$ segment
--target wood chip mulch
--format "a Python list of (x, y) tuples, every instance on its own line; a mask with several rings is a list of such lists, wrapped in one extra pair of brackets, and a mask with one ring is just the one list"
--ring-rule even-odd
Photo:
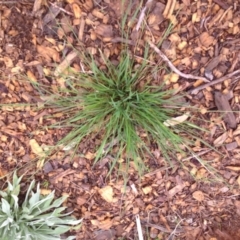
[[(239, 93), (240, 89), (239, 76), (240, 40), (240, 5), (238, 1), (230, 0), (201, 0), (197, 1), (181, 0), (126, 1), (125, 5), (118, 0), (65, 0), (59, 1), (35, 0), (7, 1), (0, 1), (0, 176), (2, 177), (16, 168), (20, 168), (19, 173), (31, 176), (37, 172), (36, 177), (41, 183), (43, 195), (54, 189), (57, 195), (68, 195), (67, 210), (72, 212), (78, 218), (83, 218), (83, 226), (77, 233), (77, 239), (138, 239), (136, 220), (136, 215), (140, 216), (144, 239), (207, 239), (240, 239), (240, 174), (240, 136)], [(102, 160), (93, 169), (94, 153), (94, 142), (83, 143), (80, 147), (81, 152), (72, 159), (70, 155), (63, 151), (56, 152), (45, 161), (39, 160), (43, 151), (56, 144), (66, 132), (61, 129), (53, 129), (46, 127), (58, 120), (60, 116), (55, 116), (53, 109), (41, 109), (42, 101), (37, 91), (30, 83), (25, 76), (36, 82), (43, 83), (53, 88), (62, 84), (59, 73), (64, 71), (70, 62), (72, 70), (82, 71), (81, 61), (71, 46), (78, 48), (82, 44), (86, 50), (98, 59), (99, 48), (107, 59), (117, 55), (121, 50), (121, 44), (125, 43), (134, 48), (136, 41), (140, 37), (139, 46), (144, 46), (147, 36), (154, 44), (163, 38), (161, 50), (178, 70), (185, 74), (190, 74), (208, 79), (210, 83), (205, 83), (203, 79), (167, 78), (166, 83), (169, 88), (188, 91), (188, 100), (194, 106), (200, 108), (200, 113), (196, 113), (201, 120), (201, 127), (206, 128), (211, 132), (203, 136), (210, 145), (219, 148), (219, 153), (203, 148), (197, 143), (195, 149), (209, 164), (204, 167), (199, 163), (197, 156), (182, 160), (187, 164), (182, 167), (175, 161), (172, 168), (163, 167), (159, 151), (154, 149), (155, 160), (147, 162), (151, 171), (140, 178), (132, 167), (128, 170), (129, 177), (127, 182), (115, 172), (107, 178), (110, 156)], [(119, 30), (119, 22), (127, 13), (127, 25), (130, 30), (129, 39), (123, 38)], [(145, 32), (135, 31), (141, 17)], [(223, 181), (217, 182), (212, 168), (213, 166)], [(174, 24), (172, 31), (164, 38), (170, 23)], [(143, 55), (143, 47), (138, 47), (138, 58)], [(134, 11), (140, 6), (141, 11), (135, 16)], [(162, 77), (166, 77), (169, 73), (163, 69)], [(216, 110), (229, 112), (224, 116)], [(50, 120), (45, 117), (49, 115), (53, 116)]]

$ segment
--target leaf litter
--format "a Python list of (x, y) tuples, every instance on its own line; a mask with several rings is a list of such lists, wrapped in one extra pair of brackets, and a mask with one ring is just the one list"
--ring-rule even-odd
[[(215, 0), (211, 2), (185, 0), (181, 1), (153, 1), (148, 5), (140, 1), (132, 1), (133, 6), (147, 7), (140, 26), (147, 22), (149, 27), (145, 34), (151, 37), (152, 41), (157, 42), (162, 38), (171, 21), (174, 27), (160, 48), (170, 61), (180, 72), (209, 79), (209, 83), (204, 84), (203, 79), (187, 79), (180, 77), (169, 81), (167, 87), (174, 89), (188, 89), (191, 103), (203, 110), (196, 116), (203, 119), (201, 127), (210, 129), (211, 137), (207, 134), (203, 136), (210, 144), (218, 145), (221, 155), (213, 151), (206, 152), (203, 156), (218, 172), (225, 179), (224, 184), (213, 181), (207, 167), (203, 167), (196, 156), (187, 160), (188, 168), (181, 168), (175, 160), (171, 169), (161, 168), (164, 162), (156, 148), (154, 152), (154, 159), (147, 160), (152, 176), (148, 173), (139, 180), (132, 165), (128, 170), (129, 176), (127, 183), (116, 175), (108, 179), (108, 162), (113, 156), (105, 156), (108, 160), (92, 169), (95, 141), (85, 141), (80, 146), (81, 154), (72, 158), (65, 152), (60, 151), (49, 156), (47, 170), (38, 172), (36, 178), (49, 181), (49, 189), (55, 189), (58, 196), (69, 194), (67, 211), (73, 211), (76, 217), (84, 218), (83, 225), (77, 235), (77, 239), (116, 239), (120, 237), (131, 239), (137, 236), (135, 215), (140, 214), (143, 235), (152, 238), (166, 239), (173, 233), (180, 239), (236, 239), (240, 237), (239, 227), (240, 205), (238, 200), (239, 192), (240, 153), (239, 122), (239, 60), (239, 7), (232, 1)], [(55, 13), (51, 14), (54, 2), (34, 0), (8, 3), (0, 5), (1, 19), (0, 35), (3, 40), (0, 44), (1, 83), (0, 150), (0, 176), (3, 177), (15, 168), (21, 167), (22, 172), (29, 171), (30, 175), (35, 173), (34, 165), (26, 166), (38, 156), (46, 146), (52, 146), (67, 133), (62, 129), (49, 129), (45, 127), (59, 119), (46, 119), (44, 115), (54, 115), (54, 111), (50, 109), (44, 110), (38, 109), (32, 105), (41, 103), (38, 93), (27, 80), (20, 79), (16, 73), (26, 73), (33, 81), (48, 85), (54, 89), (61, 81), (57, 72), (54, 79), (48, 73), (55, 70), (53, 66), (60, 66), (58, 72), (68, 71), (68, 64), (75, 71), (86, 71), (73, 50), (63, 41), (64, 35), (77, 49), (77, 44), (73, 35), (80, 32), (81, 40), (86, 45), (86, 50), (97, 56), (97, 49), (101, 49), (105, 56), (109, 57), (114, 53), (119, 53), (119, 44), (125, 40), (118, 32), (116, 19), (122, 19), (128, 10), (129, 24), (131, 31), (138, 21), (139, 15), (134, 18), (130, 9), (116, 1), (63, 1), (62, 5), (54, 5)], [(170, 73), (163, 71), (162, 75), (152, 79), (153, 84), (158, 84), (158, 79)], [(224, 98), (231, 90), (233, 94), (231, 99)], [(195, 148), (200, 152), (202, 147), (196, 142)], [(62, 26), (58, 23), (69, 23), (71, 26)], [(224, 117), (223, 111), (227, 111), (230, 117)], [(43, 28), (40, 26), (43, 19)], [(165, 170), (155, 171), (159, 168)], [(130, 37), (129, 41), (134, 42)]]

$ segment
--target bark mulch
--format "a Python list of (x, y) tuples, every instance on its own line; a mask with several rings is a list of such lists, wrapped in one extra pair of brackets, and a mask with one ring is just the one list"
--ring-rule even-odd
[[(64, 0), (60, 1), (34, 0), (7, 1), (0, 1), (0, 99), (1, 103), (0, 118), (0, 176), (3, 177), (15, 169), (20, 169), (18, 173), (36, 177), (41, 183), (43, 195), (54, 189), (57, 195), (68, 195), (67, 208), (78, 218), (83, 218), (83, 224), (77, 235), (77, 239), (137, 239), (136, 215), (140, 216), (141, 224), (145, 239), (225, 239), (240, 239), (240, 200), (239, 196), (240, 180), (240, 172), (239, 77), (240, 38), (239, 34), (240, 12), (240, 5), (238, 1), (230, 0), (201, 0), (197, 1), (157, 0), (142, 2), (138, 0), (128, 1), (124, 4), (117, 0)], [(66, 130), (46, 127), (62, 118), (55, 114), (53, 109), (41, 109), (43, 100), (37, 91), (25, 76), (38, 83), (45, 84), (53, 89), (64, 83), (59, 74), (65, 70), (69, 62), (73, 71), (82, 71), (82, 65), (73, 48), (83, 47), (104, 66), (99, 56), (100, 49), (106, 58), (112, 59), (120, 53), (122, 44), (126, 42), (133, 50), (138, 39), (139, 47), (134, 53), (137, 62), (142, 55), (146, 37), (155, 43), (162, 39), (161, 50), (181, 73), (202, 77), (198, 79), (187, 79), (180, 76), (166, 79), (167, 87), (188, 92), (188, 101), (201, 110), (196, 115), (201, 121), (201, 127), (210, 130), (203, 137), (211, 146), (218, 147), (219, 153), (202, 147), (197, 141), (194, 151), (210, 165), (203, 167), (197, 156), (183, 159), (184, 167), (174, 160), (172, 168), (164, 167), (160, 152), (152, 147), (155, 159), (147, 161), (150, 171), (140, 178), (133, 167), (128, 170), (128, 178), (126, 182), (115, 170), (111, 177), (107, 177), (109, 169), (108, 164), (113, 156), (108, 156), (93, 168), (95, 143), (87, 140), (81, 144), (78, 154), (72, 159), (70, 154), (60, 150), (45, 159), (43, 151), (52, 146), (66, 134)], [(119, 23), (127, 13), (128, 40), (120, 34)], [(153, 84), (157, 84), (159, 79), (165, 79), (169, 73), (163, 69), (161, 76), (153, 77)], [(142, 21), (146, 27), (137, 31), (137, 25)], [(173, 24), (171, 32), (165, 37), (166, 31), (169, 27)], [(134, 12), (139, 6), (142, 11), (135, 16)], [(228, 112), (224, 117), (216, 110)], [(164, 64), (160, 56), (158, 64)], [(125, 172), (124, 165), (120, 171)], [(203, 77), (210, 82), (205, 83)], [(52, 118), (45, 118), (52, 114)], [(217, 171), (213, 173), (213, 166)]]

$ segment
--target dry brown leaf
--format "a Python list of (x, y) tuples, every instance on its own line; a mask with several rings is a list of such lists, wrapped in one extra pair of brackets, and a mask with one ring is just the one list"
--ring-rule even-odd
[(43, 196), (50, 194), (52, 192), (51, 189), (40, 189), (40, 191), (41, 195), (45, 195)]
[(228, 132), (226, 132), (224, 133), (216, 139), (215, 140), (213, 143), (214, 143), (214, 146), (219, 146), (223, 144), (226, 140), (228, 137)]
[(59, 62), (60, 62), (60, 56), (58, 52), (54, 49), (52, 48), (39, 45), (38, 44), (37, 49), (38, 53), (44, 57), (45, 57), (47, 61), (51, 61), (52, 58), (54, 60), (52, 61)]
[(93, 0), (84, 0), (84, 4), (83, 5), (87, 11), (90, 11), (93, 7)]
[(85, 155), (85, 158), (89, 160), (93, 160), (96, 156), (96, 154), (95, 153), (91, 153), (89, 150)]
[(96, 226), (101, 229), (103, 230), (107, 230), (111, 228), (113, 224), (113, 221), (109, 218), (105, 219), (107, 220), (100, 221), (95, 219), (91, 220), (92, 225)]
[(207, 172), (205, 168), (201, 168), (197, 171), (196, 175), (196, 179), (200, 179), (205, 178), (207, 174), (206, 175)]
[(170, 199), (171, 198), (174, 196), (178, 193), (182, 191), (184, 187), (184, 185), (178, 185), (174, 187), (168, 191), (168, 195)]
[(200, 42), (203, 46), (207, 48), (211, 46), (212, 45), (214, 41), (214, 37), (210, 36), (208, 32), (203, 32), (199, 37)]
[(144, 194), (148, 194), (152, 192), (152, 187), (150, 186), (145, 186), (147, 187), (142, 188), (142, 190)]
[(0, 168), (0, 176), (1, 178), (5, 177), (8, 173), (8, 171), (2, 168)]
[(227, 169), (234, 171), (240, 171), (240, 166), (226, 166), (226, 170)]
[(27, 71), (27, 75), (30, 81), (35, 82), (37, 82), (37, 79), (33, 73), (29, 70)]
[(94, 10), (93, 8), (92, 15), (100, 19), (103, 19), (104, 18), (104, 14), (101, 12), (96, 8)]
[(185, 113), (187, 114), (184, 114), (180, 116), (166, 120), (163, 124), (168, 127), (170, 126), (174, 126), (182, 123), (188, 119), (189, 117), (189, 113)]
[(41, 156), (41, 158), (44, 154), (43, 150), (35, 139), (31, 139), (29, 142), (29, 144), (31, 148), (32, 152), (38, 156)]
[(78, 55), (79, 54), (75, 51), (71, 51), (64, 59), (57, 67), (55, 71), (54, 72), (54, 76), (58, 76), (68, 67), (69, 67), (74, 60)]
[(42, 0), (35, 0), (34, 3), (33, 9), (33, 13), (38, 12), (36, 11), (40, 10), (42, 4)]
[(192, 195), (192, 197), (196, 200), (200, 202), (204, 200), (204, 196), (203, 192), (199, 190), (200, 191), (195, 191)]
[(12, 68), (14, 66), (13, 63), (12, 59), (6, 56), (2, 58), (4, 59), (3, 60), (7, 68)]
[(113, 29), (112, 25), (103, 24), (99, 24), (96, 28), (95, 31), (96, 34), (105, 38), (111, 38), (113, 35)]
[(177, 47), (178, 47), (179, 50), (182, 50), (189, 44), (185, 41), (183, 41), (179, 43)]
[(87, 200), (86, 198), (82, 197), (78, 196), (80, 197), (77, 197), (76, 201), (78, 206), (80, 206), (84, 204)]
[(113, 196), (114, 192), (113, 194), (113, 188), (111, 186), (107, 186), (101, 189), (99, 189), (99, 193), (104, 200), (110, 203), (114, 201)]

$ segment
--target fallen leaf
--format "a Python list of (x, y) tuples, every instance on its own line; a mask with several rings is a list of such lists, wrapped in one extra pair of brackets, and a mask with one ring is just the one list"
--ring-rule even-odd
[(180, 116), (166, 120), (163, 124), (168, 127), (177, 125), (182, 123), (188, 119), (189, 117), (189, 113), (185, 113), (187, 114), (184, 114)]
[(196, 200), (200, 202), (204, 200), (204, 195), (202, 191), (195, 191), (192, 195), (192, 197)]
[(171, 198), (177, 194), (178, 193), (182, 191), (184, 187), (183, 185), (178, 185), (174, 187), (168, 191), (168, 195), (170, 199)]
[(228, 132), (226, 132), (224, 133), (216, 139), (215, 139), (213, 143), (214, 143), (214, 146), (219, 146), (223, 144), (225, 142), (228, 137)]
[(89, 160), (93, 160), (96, 156), (96, 154), (94, 153), (92, 153), (88, 151), (85, 155), (84, 157)]
[(5, 56), (4, 58), (3, 56), (3, 60), (7, 68), (12, 68), (13, 66), (13, 62), (9, 57)]
[(37, 49), (38, 53), (44, 57), (45, 57), (47, 61), (51, 61), (52, 58), (54, 60), (52, 61), (59, 62), (60, 62), (60, 56), (58, 52), (54, 49), (52, 48), (39, 45), (38, 44)]
[(42, 4), (42, 0), (35, 0), (34, 3), (33, 9), (33, 13), (38, 12), (36, 11), (40, 10)]
[(200, 42), (203, 46), (207, 48), (211, 46), (212, 45), (214, 41), (214, 37), (211, 36), (211, 34), (210, 36), (208, 32), (203, 32), (199, 37)]
[(107, 186), (101, 189), (99, 189), (99, 193), (104, 200), (110, 203), (114, 201), (113, 196), (113, 188), (111, 186)]
[(70, 65), (78, 55), (79, 54), (75, 51), (71, 51), (64, 59), (57, 67), (55, 71), (54, 72), (54, 76), (59, 76), (66, 68), (70, 66)]
[(106, 38), (107, 37), (112, 37), (113, 35), (113, 29), (112, 25), (100, 24), (97, 27), (96, 25), (95, 33), (98, 35)]
[(176, 179), (177, 186), (174, 187), (168, 191), (168, 197), (171, 198), (177, 194), (178, 193), (182, 191), (185, 186), (185, 185), (182, 180), (180, 176), (178, 176), (177, 174)]
[(96, 226), (101, 229), (103, 230), (107, 230), (111, 228), (113, 224), (112, 220), (110, 218), (106, 218), (108, 219), (102, 221), (96, 220), (95, 219), (91, 220), (92, 225)]
[(146, 194), (150, 194), (148, 193), (152, 192), (152, 187), (151, 186), (147, 186), (147, 187), (142, 188), (143, 193)]
[(76, 201), (78, 206), (80, 206), (84, 204), (87, 200), (86, 198), (82, 197), (78, 196), (80, 197), (77, 197)]
[(35, 139), (31, 139), (29, 142), (29, 144), (31, 148), (32, 152), (38, 156), (41, 156), (41, 158), (44, 154), (43, 150), (39, 145)]
[(207, 172), (205, 168), (201, 168), (197, 171), (196, 175), (196, 179), (200, 179), (205, 178), (207, 174), (206, 175)]
[(41, 189), (40, 191), (41, 195), (45, 195), (43, 196), (50, 194), (52, 191), (49, 189)]
[(234, 171), (240, 171), (240, 166), (226, 166), (227, 169)]

